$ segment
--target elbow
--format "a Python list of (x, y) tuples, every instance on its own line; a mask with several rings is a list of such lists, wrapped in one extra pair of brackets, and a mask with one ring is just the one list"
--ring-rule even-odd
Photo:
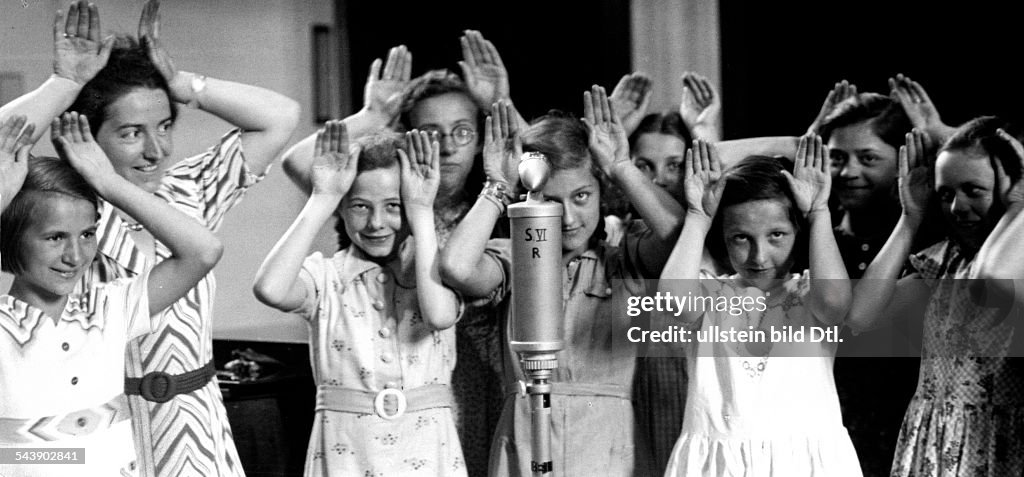
[(223, 245), (218, 239), (213, 238), (210, 244), (204, 248), (197, 258), (201, 265), (208, 270), (212, 270), (219, 262), (223, 255), (224, 249)]
[(274, 114), (283, 132), (286, 132), (288, 137), (292, 135), (296, 129), (300, 120), (301, 114), (301, 107), (299, 103), (293, 99), (288, 97), (282, 96), (282, 103), (276, 110)]
[(280, 291), (281, 287), (275, 286), (272, 280), (269, 280), (260, 273), (255, 280), (252, 289), (253, 293), (257, 300), (266, 305), (272, 307), (277, 308), (279, 303), (282, 303), (285, 297)]
[(472, 267), (467, 265), (464, 260), (460, 260), (457, 253), (453, 252), (450, 247), (446, 247), (441, 251), (438, 269), (443, 283), (457, 290), (461, 290), (465, 284), (469, 281), (473, 273)]

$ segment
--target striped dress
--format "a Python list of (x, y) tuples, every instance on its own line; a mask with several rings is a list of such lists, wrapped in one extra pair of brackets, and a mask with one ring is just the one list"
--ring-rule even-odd
[[(167, 477), (244, 476), (217, 381), (213, 379), (205, 387), (191, 393), (179, 395), (164, 403), (154, 403), (137, 396), (128, 396), (139, 455), (140, 475)], [(263, 175), (252, 175), (245, 163), (241, 145), (241, 131), (235, 130), (223, 136), (219, 143), (204, 153), (181, 161), (169, 170), (156, 194), (179, 210), (215, 231), (222, 223), (225, 213), (242, 198), (247, 188), (262, 179)], [(127, 355), (127, 377), (140, 377), (150, 372), (161, 371), (174, 375), (201, 368), (212, 359), (212, 314), (216, 284), (212, 272), (168, 309), (155, 332), (129, 344)], [(104, 204), (99, 229), (100, 251), (131, 271), (142, 270), (149, 259), (137, 249), (124, 222), (109, 204)], [(156, 245), (157, 262), (166, 259), (171, 252), (159, 241)]]

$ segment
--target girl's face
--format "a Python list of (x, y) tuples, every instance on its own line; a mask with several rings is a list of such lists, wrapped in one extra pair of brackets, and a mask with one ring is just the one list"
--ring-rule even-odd
[(173, 164), (170, 158), (173, 148), (171, 133), (173, 122), (169, 98), (162, 89), (136, 88), (107, 106), (107, 117), (95, 134), (96, 141), (107, 155), (117, 173), (135, 185), (151, 193), (157, 190), (166, 171)]
[(684, 141), (677, 136), (658, 133), (646, 133), (640, 135), (635, 142), (632, 153), (634, 164), (653, 182), (667, 191), (675, 198), (679, 199), (683, 197), (683, 190), (682, 169), (686, 148)]
[(587, 166), (552, 172), (544, 188), (544, 194), (547, 199), (561, 203), (563, 207), (562, 228), (562, 241), (563, 257), (573, 258), (585, 252), (589, 246), (589, 240), (596, 230), (601, 217), (600, 208), (600, 183)]
[(20, 259), (23, 269), (15, 278), (10, 292), (27, 302), (35, 304), (50, 303), (71, 293), (83, 274), (89, 267), (97, 252), (97, 210), (93, 203), (61, 194), (51, 193), (34, 194), (40, 198), (34, 217), (20, 238)]
[(952, 150), (942, 151), (937, 157), (935, 175), (935, 190), (943, 213), (955, 236), (962, 244), (976, 249), (980, 248), (999, 218), (993, 207), (995, 203), (995, 173), (991, 165), (989, 156), (982, 150), (973, 148), (965, 150)]
[(342, 200), (340, 214), (345, 226), (345, 230), (353, 245), (358, 247), (370, 257), (389, 260), (395, 256), (399, 246), (409, 233), (403, 221), (400, 194), (400, 171), (397, 165), (389, 168), (372, 170), (359, 173), (348, 193)]
[[(412, 127), (420, 130), (437, 133), (440, 145), (441, 179), (438, 196), (445, 197), (463, 189), (477, 155), (481, 149), (479, 140), (481, 132), (477, 131), (478, 108), (472, 100), (464, 94), (452, 92), (432, 97), (419, 101), (409, 113), (409, 119)], [(458, 144), (460, 136), (464, 140), (469, 139), (468, 144)]]
[(838, 128), (832, 132), (828, 144), (830, 151), (832, 172), (834, 180), (833, 190), (845, 210), (866, 210), (878, 205), (897, 200), (893, 194), (898, 176), (898, 150), (883, 141), (872, 129), (869, 122), (865, 121), (855, 124)]
[(753, 286), (763, 290), (771, 289), (788, 276), (794, 262), (793, 252), (797, 231), (789, 216), (790, 205), (787, 201), (771, 199), (746, 202), (729, 206), (723, 210), (723, 235), (730, 263), (742, 281), (748, 286)]

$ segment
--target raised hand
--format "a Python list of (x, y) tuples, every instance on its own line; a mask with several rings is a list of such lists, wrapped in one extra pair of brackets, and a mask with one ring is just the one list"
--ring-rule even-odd
[(185, 75), (180, 75), (170, 56), (162, 46), (160, 39), (160, 25), (159, 0), (147, 0), (144, 6), (138, 29), (138, 39), (147, 49), (150, 58), (160, 73), (168, 83), (172, 100), (179, 103), (187, 104), (193, 100), (193, 92), (191, 86), (191, 79)]
[(914, 129), (911, 133), (907, 133), (905, 137), (906, 144), (899, 149), (899, 176), (898, 181), (899, 193), (904, 215), (919, 220), (923, 220), (929, 202), (933, 193), (932, 182), (929, 176), (926, 135), (918, 129)]
[(827, 95), (817, 116), (808, 129), (807, 133), (818, 134), (824, 121), (834, 110), (838, 104), (852, 97), (857, 97), (857, 87), (845, 80), (835, 83), (834, 87)]
[(920, 130), (934, 134), (938, 131), (948, 128), (941, 120), (937, 109), (921, 85), (902, 74), (898, 74), (895, 78), (889, 78), (890, 96), (896, 101), (900, 103), (914, 127)]
[(710, 221), (716, 214), (726, 182), (723, 177), (723, 169), (715, 147), (711, 142), (699, 140), (693, 140), (692, 148), (687, 149), (684, 161), (684, 196), (688, 214), (700, 216)]
[(370, 111), (383, 114), (389, 118), (393, 118), (398, 115), (405, 91), (409, 84), (411, 76), (412, 55), (404, 44), (390, 49), (386, 61), (383, 65), (383, 72), (381, 72), (382, 62), (379, 58), (374, 60), (370, 68), (370, 72), (364, 90), (364, 108)]
[(438, 191), (440, 180), (440, 161), (439, 156), (440, 146), (436, 137), (432, 138), (424, 131), (414, 130), (406, 133), (407, 152), (402, 150), (398, 151), (401, 168), (401, 185), (400, 192), (403, 206), (407, 212), (425, 211), (432, 214), (434, 200)]
[(589, 130), (589, 146), (594, 159), (605, 174), (609, 177), (614, 177), (614, 170), (617, 165), (630, 163), (628, 140), (624, 129), (614, 108), (609, 101), (604, 88), (594, 85), (590, 92), (584, 92), (584, 122)]
[(721, 100), (711, 83), (705, 77), (692, 72), (687, 72), (682, 76), (683, 90), (679, 111), (685, 123), (692, 129), (699, 126), (712, 126), (717, 128), (721, 110)]
[(493, 43), (485, 39), (479, 31), (471, 30), (466, 30), (460, 40), (462, 49), (463, 59), (459, 64), (468, 88), (477, 104), (483, 109), (499, 100), (509, 100), (510, 96), (508, 74), (499, 54)]
[(1005, 168), (999, 158), (993, 157), (993, 161), (996, 174), (996, 190), (1000, 193), (1000, 198), (1005, 208), (1017, 203), (1024, 201), (1024, 146), (1013, 136), (1002, 129), (997, 129), (997, 134), (999, 138), (1008, 143), (1008, 144), (1015, 154), (1014, 160), (1019, 164), (1018, 168), (1020, 176), (1015, 181), (1010, 175), (1006, 173)]
[(347, 130), (343, 121), (337, 120), (327, 122), (324, 127), (318, 131), (314, 148), (314, 160), (311, 168), (312, 194), (330, 196), (340, 201), (349, 191), (357, 175), (358, 149), (350, 150)]
[(635, 72), (623, 76), (613, 90), (609, 100), (612, 104), (621, 124), (626, 132), (627, 136), (635, 130), (645, 115), (651, 99), (652, 83), (650, 78), (643, 73)]
[(504, 182), (514, 187), (519, 182), (518, 171), (518, 164), (522, 155), (522, 144), (519, 132), (518, 115), (513, 105), (504, 101), (498, 101), (492, 105), (491, 114), (486, 118), (483, 154), (485, 175), (490, 181)]
[(783, 170), (782, 172), (789, 184), (798, 208), (806, 217), (814, 212), (828, 211), (828, 201), (831, 185), (831, 175), (828, 169), (828, 154), (823, 145), (821, 137), (815, 134), (808, 134), (801, 137), (797, 150), (793, 173)]
[(61, 9), (56, 12), (53, 28), (54, 46), (54, 72), (57, 76), (71, 80), (82, 86), (98, 74), (105, 66), (113, 47), (114, 35), (101, 39), (100, 17), (96, 5), (79, 0), (69, 6), (66, 20)]
[(28, 119), (24, 116), (11, 116), (4, 124), (0, 125), (0, 210), (4, 210), (23, 185), (28, 169), (29, 152), (32, 147), (32, 135), (34, 131), (34, 125), (25, 126)]
[(87, 117), (74, 112), (64, 114), (59, 118), (54, 118), (51, 124), (51, 140), (59, 155), (65, 160), (94, 188), (104, 196), (105, 186), (110, 184), (110, 179), (119, 178), (107, 155), (95, 141), (91, 132)]

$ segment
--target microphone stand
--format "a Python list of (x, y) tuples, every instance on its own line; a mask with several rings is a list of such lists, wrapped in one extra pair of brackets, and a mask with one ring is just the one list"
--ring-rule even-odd
[(564, 348), (562, 299), (561, 232), (562, 204), (545, 200), (542, 192), (551, 168), (542, 153), (525, 153), (518, 167), (521, 181), (528, 191), (526, 201), (510, 205), (507, 210), (510, 217), (513, 273), (511, 348), (519, 355), (521, 367), (528, 380), (527, 387), (531, 408), (531, 470), (534, 477), (553, 476), (554, 471), (551, 453), (551, 382), (553, 370), (557, 368), (557, 353)]

